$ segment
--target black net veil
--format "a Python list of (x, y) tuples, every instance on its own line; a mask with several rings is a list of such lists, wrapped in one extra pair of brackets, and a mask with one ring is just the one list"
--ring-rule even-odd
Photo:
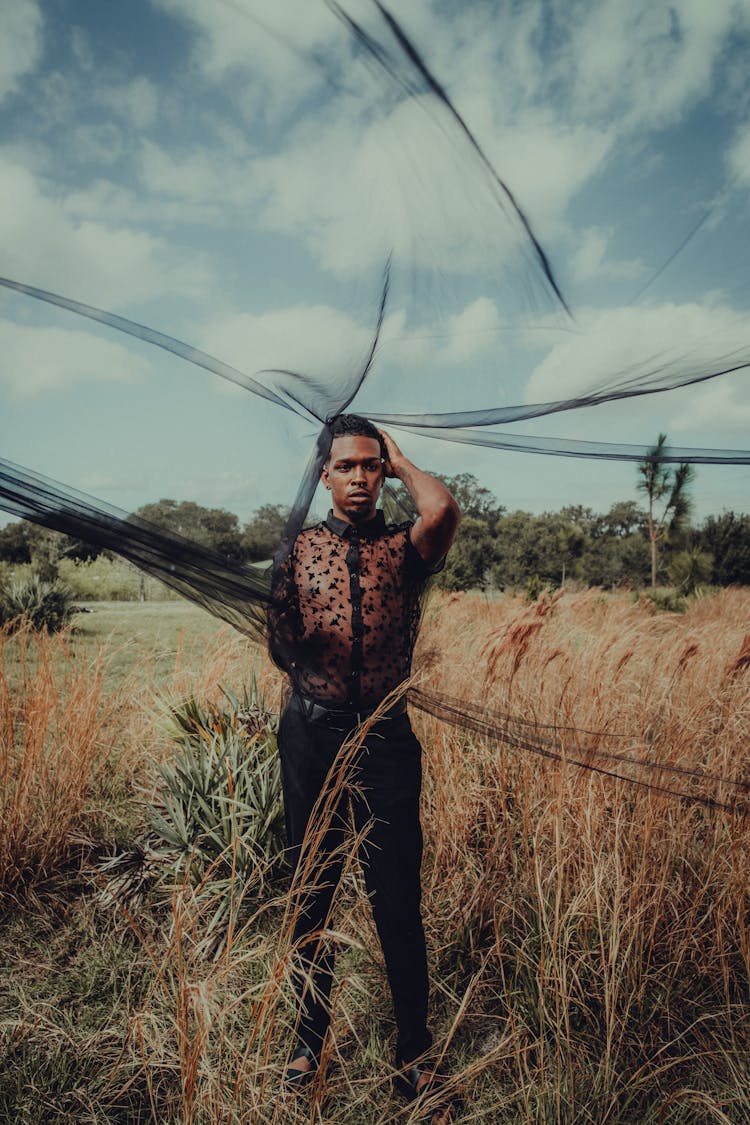
[[(287, 608), (278, 579), (307, 519), (332, 439), (331, 424), (341, 413), (357, 411), (378, 424), (440, 440), (533, 454), (640, 462), (652, 454), (652, 444), (622, 444), (503, 432), (504, 425), (660, 394), (716, 379), (736, 377), (750, 366), (750, 342), (696, 336), (692, 342), (668, 342), (655, 353), (595, 373), (574, 393), (539, 402), (488, 403), (467, 409), (383, 410), (378, 405), (378, 369), (399, 347), (398, 323), (419, 324), (419, 312), (428, 306), (449, 322), (451, 313), (439, 262), (431, 256), (428, 218), (436, 195), (439, 222), (455, 222), (455, 241), (448, 246), (460, 276), (457, 289), (465, 308), (478, 301), (476, 284), (488, 281), (476, 249), (492, 244), (492, 278), (499, 307), (523, 320), (532, 317), (563, 333), (583, 334), (549, 259), (525, 211), (476, 134), (395, 14), (378, 0), (357, 7), (324, 0), (344, 42), (366, 70), (368, 90), (379, 90), (386, 115), (395, 119), (405, 103), (413, 108), (412, 122), (438, 137), (456, 181), (421, 177), (407, 211), (406, 256), (402, 245), (382, 257), (376, 288), (368, 292), (369, 327), (335, 367), (322, 372), (282, 365), (248, 373), (188, 343), (112, 312), (19, 280), (0, 278), (0, 286), (20, 296), (55, 307), (161, 349), (315, 425), (318, 432), (270, 568), (231, 563), (220, 554), (16, 463), (0, 459), (0, 506), (8, 513), (112, 550), (257, 641), (269, 641), (275, 659), (293, 678), (297, 656), (284, 633), (273, 629)], [(744, 792), (745, 785), (687, 770), (674, 771), (623, 752), (612, 736), (574, 731), (576, 749), (565, 761), (708, 805), (738, 808), (734, 800), (719, 801), (713, 792), (722, 782)], [(423, 685), (409, 691), (412, 704), (442, 720), (552, 759), (562, 759), (559, 733), (485, 707), (431, 692)], [(750, 450), (664, 447), (660, 456), (665, 462), (750, 465)], [(305, 61), (320, 69), (334, 91), (345, 85), (335, 58), (317, 55)], [(404, 398), (419, 397), (419, 383), (406, 381)], [(401, 354), (397, 370), (402, 376), (408, 362)], [(493, 388), (502, 385), (499, 374), (488, 381)], [(408, 519), (414, 514), (402, 509), (395, 518)], [(385, 215), (386, 238), (394, 213)]]

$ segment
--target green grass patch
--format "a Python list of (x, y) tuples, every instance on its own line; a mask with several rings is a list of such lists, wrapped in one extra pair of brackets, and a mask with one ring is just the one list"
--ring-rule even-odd
[(180, 668), (186, 671), (197, 669), (208, 648), (217, 644), (221, 636), (230, 634), (230, 630), (201, 608), (181, 600), (154, 602), (107, 602), (79, 603), (84, 611), (76, 617), (71, 642), (75, 650), (85, 646), (92, 650), (98, 645), (105, 645), (107, 665), (107, 682), (110, 687), (118, 686), (129, 676), (133, 675), (158, 690)]

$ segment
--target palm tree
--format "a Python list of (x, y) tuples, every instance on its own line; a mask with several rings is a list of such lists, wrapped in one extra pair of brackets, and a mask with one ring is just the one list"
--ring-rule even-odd
[(651, 549), (651, 587), (656, 587), (658, 543), (681, 530), (690, 512), (691, 502), (686, 490), (694, 478), (694, 470), (689, 463), (681, 463), (675, 467), (665, 461), (667, 434), (659, 434), (658, 441), (644, 461), (638, 464), (640, 479), (637, 484), (638, 490), (646, 495), (648, 503), (647, 525)]

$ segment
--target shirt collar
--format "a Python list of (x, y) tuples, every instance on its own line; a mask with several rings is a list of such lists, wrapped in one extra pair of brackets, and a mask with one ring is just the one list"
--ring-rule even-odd
[(360, 537), (376, 538), (384, 533), (386, 529), (385, 517), (382, 509), (377, 509), (375, 515), (369, 520), (360, 524), (354, 525), (341, 520), (334, 515), (331, 509), (324, 522), (331, 531), (343, 538), (351, 538), (354, 531), (358, 532)]

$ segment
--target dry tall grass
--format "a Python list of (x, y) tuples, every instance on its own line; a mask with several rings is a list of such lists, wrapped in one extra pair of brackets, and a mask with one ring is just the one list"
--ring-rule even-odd
[[(509, 597), (491, 602), (477, 595), (438, 598), (428, 607), (417, 664), (430, 687), (549, 725), (563, 760), (551, 762), (509, 745), (488, 744), (417, 713), (413, 719), (425, 749), (424, 827), (425, 831), (424, 912), (433, 969), (435, 1032), (466, 1101), (463, 1120), (494, 1122), (738, 1122), (750, 1119), (749, 876), (750, 822), (742, 812), (731, 814), (580, 769), (565, 759), (591, 739), (563, 728), (603, 732), (632, 758), (746, 781), (750, 700), (750, 592), (730, 590), (692, 603), (685, 616), (666, 616), (623, 595), (567, 594), (531, 605)], [(339, 1125), (415, 1121), (417, 1117), (389, 1095), (393, 1031), (377, 939), (352, 861), (332, 927), (341, 952), (329, 1055), (309, 1102), (292, 1108), (277, 1097), (278, 1077), (293, 1036), (291, 898), (251, 903), (216, 961), (201, 954), (206, 912), (187, 886), (175, 899), (171, 920), (132, 916), (124, 928), (139, 934), (137, 947), (150, 965), (147, 990), (118, 997), (123, 1037), (105, 1056), (105, 1077), (90, 1093), (89, 1121), (181, 1121), (197, 1125), (304, 1120)], [(179, 691), (210, 695), (249, 659), (248, 650), (223, 640), (206, 662), (207, 676), (179, 672)], [(697, 793), (702, 787), (689, 774), (634, 770), (632, 774)], [(46, 829), (43, 809), (30, 823), (29, 852), (40, 848)], [(18, 732), (19, 694), (5, 693), (2, 713)], [(2, 782), (17, 805), (22, 795), (6, 770)], [(20, 815), (11, 821), (16, 850), (23, 840)], [(117, 1110), (140, 1088), (139, 1109)], [(266, 693), (279, 681), (268, 667), (263, 673)], [(93, 743), (81, 719), (81, 752)], [(730, 785), (717, 785), (719, 800), (735, 796)], [(157, 752), (144, 725), (141, 743)], [(87, 712), (79, 691), (75, 714)], [(59, 708), (69, 688), (59, 684)]]
[[(435, 949), (446, 935), (462, 935), (473, 966), (485, 955), (479, 977), (513, 1049), (504, 1071), (520, 1120), (636, 1120), (669, 1104), (667, 1120), (743, 1120), (750, 1113), (743, 1053), (747, 1046), (749, 818), (727, 815), (507, 747), (477, 746), (427, 720), (422, 732), (430, 760), (427, 822), (432, 825), (433, 863), (427, 879), (428, 911)], [(559, 749), (572, 753), (591, 736), (563, 733), (563, 726), (627, 736), (616, 744), (633, 757), (738, 780), (748, 779), (750, 688), (747, 661), (750, 592), (731, 590), (692, 603), (685, 616), (655, 614), (649, 604), (592, 592), (544, 599), (530, 606), (511, 598), (489, 603), (476, 596), (448, 599), (435, 608), (424, 640), (431, 650), (451, 654), (431, 672), (430, 685), (559, 729)], [(658, 771), (647, 780), (692, 789), (681, 776)], [(731, 785), (718, 785), (719, 800), (736, 795)], [(704, 1098), (707, 1071), (717, 1080)], [(742, 1044), (733, 1064), (731, 1044)]]
[[(86, 844), (85, 805), (98, 773), (107, 767), (107, 757), (115, 750), (107, 730), (116, 701), (103, 701), (103, 676), (100, 658), (82, 661), (71, 656), (68, 635), (36, 634), (25, 626), (9, 639), (7, 631), (0, 631), (0, 898), (29, 892), (69, 863), (79, 845)], [(13, 645), (13, 660), (6, 661), (5, 647)]]

